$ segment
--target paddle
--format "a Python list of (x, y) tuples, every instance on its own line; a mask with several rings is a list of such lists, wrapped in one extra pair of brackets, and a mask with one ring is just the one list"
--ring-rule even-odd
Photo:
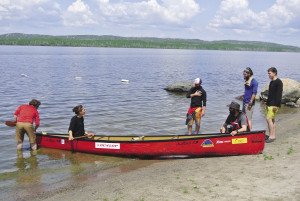
[(4, 122), (2, 121), (5, 125), (11, 127), (15, 127), (16, 125), (16, 121), (12, 121), (9, 120), (5, 121)]
[(80, 139), (88, 137), (89, 136), (84, 135), (84, 136), (75, 137), (73, 140)]

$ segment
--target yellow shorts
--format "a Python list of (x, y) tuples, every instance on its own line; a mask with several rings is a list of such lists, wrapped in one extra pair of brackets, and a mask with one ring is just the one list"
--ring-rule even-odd
[[(195, 112), (196, 125), (200, 125), (201, 121), (202, 113), (202, 107), (201, 109), (200, 107), (196, 109)], [(188, 124), (190, 126), (192, 126), (194, 122), (194, 118), (190, 120)]]
[(267, 106), (266, 109), (266, 118), (269, 119), (275, 119), (275, 117), (279, 109), (278, 107), (274, 106)]

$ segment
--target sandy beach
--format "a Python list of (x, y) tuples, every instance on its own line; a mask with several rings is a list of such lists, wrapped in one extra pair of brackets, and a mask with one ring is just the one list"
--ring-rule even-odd
[[(277, 120), (277, 139), (274, 143), (266, 144), (263, 154), (255, 155), (203, 158), (155, 160), (141, 160), (135, 159), (130, 163), (121, 167), (112, 168), (105, 172), (100, 171), (88, 173), (76, 177), (71, 181), (67, 181), (66, 184), (56, 184), (63, 187), (49, 191), (34, 193), (34, 188), (32, 191), (31, 199), (48, 201), (67, 200), (91, 200), (113, 201), (118, 200), (134, 200), (138, 201), (151, 200), (255, 200), (268, 200), (266, 201), (285, 200), (296, 201), (300, 200), (300, 145), (298, 141), (300, 135), (299, 131), (300, 127), (300, 109), (289, 109), (286, 112), (284, 108)], [(15, 199), (22, 200), (29, 197), (20, 192)]]

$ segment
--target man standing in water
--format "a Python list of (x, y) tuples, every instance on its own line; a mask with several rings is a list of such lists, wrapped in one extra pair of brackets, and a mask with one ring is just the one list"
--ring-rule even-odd
[(202, 81), (199, 77), (194, 80), (194, 87), (192, 87), (189, 91), (186, 96), (187, 98), (191, 98), (191, 102), (190, 107), (187, 113), (186, 125), (187, 125), (188, 130), (188, 134), (191, 135), (192, 133), (192, 126), (195, 121), (196, 126), (195, 133), (196, 134), (198, 134), (200, 129), (201, 120), (202, 116), (204, 116), (206, 108), (206, 91), (202, 88), (201, 83), (202, 85)]
[(283, 87), (283, 83), (282, 82), (277, 76), (277, 69), (274, 67), (272, 67), (268, 69), (268, 75), (271, 80), (270, 85), (269, 83), (268, 98), (266, 104), (266, 119), (268, 124), (269, 134), (269, 135), (266, 140), (267, 143), (273, 142), (276, 138), (275, 131), (275, 117), (281, 105)]
[[(18, 107), (14, 114), (15, 121), (17, 122), (16, 125), (16, 131), (17, 149), (21, 151), (24, 139), (24, 134), (26, 133), (29, 139), (30, 145), (32, 150), (36, 150), (37, 149), (36, 138), (35, 132), (39, 126), (40, 122), (39, 113), (37, 109), (38, 109), (41, 103), (41, 102), (35, 99), (32, 99), (29, 103), (28, 105), (22, 105)], [(33, 122), (35, 122), (35, 127), (33, 127)]]
[(253, 77), (253, 72), (251, 68), (249, 67), (247, 67), (243, 72), (243, 74), (245, 82), (245, 88), (243, 100), (243, 107), (242, 111), (247, 115), (250, 131), (252, 128), (252, 117), (255, 103), (255, 99), (257, 92), (258, 86), (258, 82)]

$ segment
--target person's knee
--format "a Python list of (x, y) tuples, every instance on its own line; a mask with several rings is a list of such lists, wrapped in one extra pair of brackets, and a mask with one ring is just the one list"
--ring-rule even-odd
[(23, 143), (22, 145), (22, 143), (18, 143), (17, 146), (17, 150), (21, 150), (22, 148)]

